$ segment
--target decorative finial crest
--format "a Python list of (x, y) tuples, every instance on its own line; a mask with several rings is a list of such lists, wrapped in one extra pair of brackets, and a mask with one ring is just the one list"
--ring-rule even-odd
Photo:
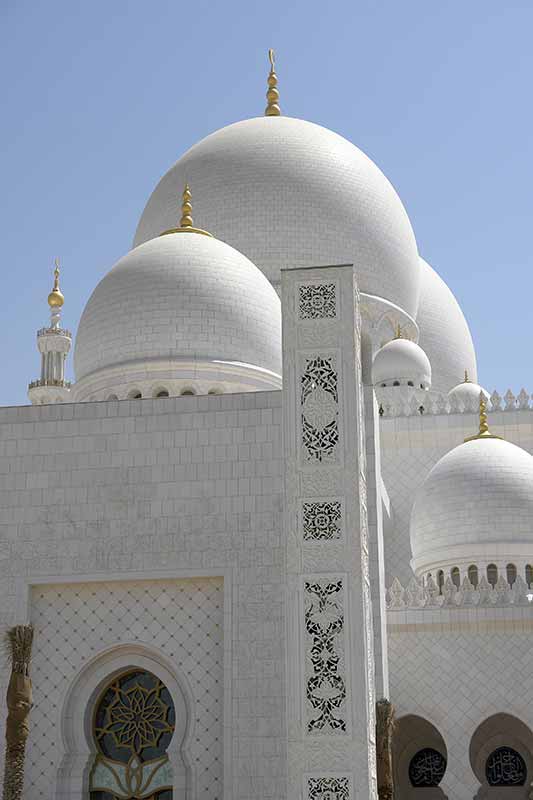
[(500, 439), (502, 438), (491, 433), (488, 426), (488, 421), (486, 409), (486, 399), (483, 391), (481, 391), (479, 401), (479, 433), (465, 438), (465, 442), (481, 439)]
[(274, 51), (271, 47), (268, 54), (271, 67), (267, 81), (268, 85), (268, 89), (266, 94), (267, 100), (267, 106), (265, 110), (265, 116), (280, 116), (281, 112), (279, 104), (279, 92), (277, 88), (278, 80), (275, 70), (275, 56)]
[(469, 383), (470, 381), (467, 369), (465, 369), (464, 374), (464, 383)]
[(48, 303), (51, 308), (61, 308), (64, 303), (64, 297), (60, 289), (59, 284), (60, 269), (59, 268), (59, 258), (55, 258), (54, 262), (55, 266), (54, 271), (54, 286), (48, 297)]
[(182, 196), (181, 217), (179, 227), (169, 229), (162, 232), (159, 236), (181, 232), (190, 232), (208, 236), (212, 236), (210, 233), (204, 230), (193, 227), (192, 208), (192, 195), (189, 184), (186, 182)]
[(193, 226), (192, 211), (192, 196), (188, 182), (186, 183), (184, 189), (182, 197), (182, 214), (180, 222), (180, 228), (190, 228)]
[(398, 322), (396, 326), (394, 339), (399, 339), (403, 338), (402, 333), (401, 324)]

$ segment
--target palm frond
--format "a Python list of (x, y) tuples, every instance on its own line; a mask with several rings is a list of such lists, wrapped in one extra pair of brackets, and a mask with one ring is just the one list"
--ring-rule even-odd
[(5, 650), (12, 667), (12, 671), (17, 674), (28, 675), (31, 659), (34, 630), (32, 625), (16, 625), (6, 631), (4, 639)]

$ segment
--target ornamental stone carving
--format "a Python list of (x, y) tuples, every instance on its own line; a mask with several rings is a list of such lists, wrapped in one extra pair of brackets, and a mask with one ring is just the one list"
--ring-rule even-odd
[(344, 629), (345, 621), (343, 580), (314, 580), (304, 582), (306, 648), (306, 726), (308, 734), (345, 733), (347, 729)]
[(336, 292), (336, 283), (318, 284), (300, 285), (298, 295), (298, 307), (300, 319), (314, 319), (335, 318), (337, 315)]

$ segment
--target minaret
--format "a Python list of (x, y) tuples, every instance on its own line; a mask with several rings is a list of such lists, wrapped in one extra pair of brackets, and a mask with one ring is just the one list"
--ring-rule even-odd
[(65, 380), (65, 362), (71, 346), (72, 337), (70, 332), (62, 328), (60, 324), (60, 316), (64, 298), (59, 286), (59, 260), (55, 259), (54, 286), (48, 297), (51, 316), (50, 326), (39, 330), (37, 334), (37, 342), (41, 358), (41, 373), (40, 378), (30, 383), (28, 389), (28, 396), (32, 404), (47, 404), (68, 402), (70, 397), (70, 382)]

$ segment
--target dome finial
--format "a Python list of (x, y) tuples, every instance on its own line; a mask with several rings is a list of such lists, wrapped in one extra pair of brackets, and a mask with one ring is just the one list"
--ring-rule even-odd
[(56, 258), (54, 262), (55, 266), (54, 273), (54, 284), (53, 288), (48, 297), (48, 303), (51, 308), (61, 308), (64, 303), (64, 297), (60, 289), (59, 284), (59, 277), (60, 273), (59, 264), (59, 258)]
[(188, 182), (186, 183), (184, 189), (182, 197), (182, 214), (180, 222), (180, 228), (193, 228), (192, 209), (192, 196)]
[(394, 339), (399, 339), (403, 338), (402, 333), (401, 324), (398, 322), (396, 326)]
[(182, 196), (181, 217), (179, 227), (169, 229), (162, 232), (159, 236), (181, 232), (189, 232), (209, 236), (213, 235), (204, 230), (193, 227), (192, 208), (192, 195), (189, 184), (185, 182), (184, 190)]
[(271, 67), (267, 82), (268, 84), (268, 89), (266, 94), (267, 98), (267, 106), (265, 110), (265, 116), (280, 116), (281, 112), (279, 104), (279, 92), (277, 88), (278, 80), (275, 70), (275, 56), (274, 51), (271, 47), (268, 54)]
[(465, 369), (464, 372), (464, 383), (470, 383), (470, 381), (467, 369)]
[(479, 400), (479, 430), (478, 434), (465, 438), (465, 442), (481, 439), (500, 439), (502, 438), (491, 433), (488, 426), (488, 421), (486, 409), (486, 400), (483, 392), (481, 390)]

